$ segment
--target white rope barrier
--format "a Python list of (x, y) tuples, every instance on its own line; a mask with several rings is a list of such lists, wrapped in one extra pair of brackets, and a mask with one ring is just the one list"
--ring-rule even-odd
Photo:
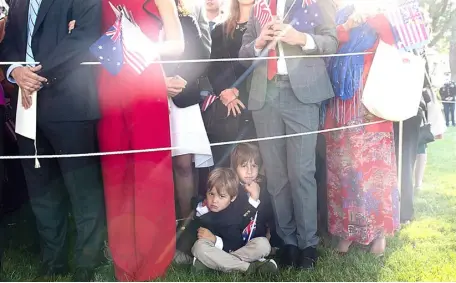
[[(156, 148), (144, 149), (132, 150), (118, 151), (106, 152), (88, 153), (72, 154), (50, 155), (36, 155), (14, 156), (0, 156), (0, 160), (27, 159), (36, 159), (34, 158), (43, 159), (66, 158), (92, 157), (97, 156), (105, 156), (116, 155), (129, 154), (148, 153), (153, 152), (168, 151), (172, 150), (179, 149), (179, 147), (163, 147), (161, 148)], [(251, 139), (240, 140), (224, 142), (214, 143), (210, 144), (211, 147), (219, 146), (236, 144), (241, 143), (256, 142), (272, 140), (295, 137), (325, 133), (342, 130), (350, 129), (383, 123), (389, 121), (383, 120), (380, 121), (370, 122), (369, 123), (359, 124), (341, 127), (329, 129), (315, 131), (300, 133), (284, 135), (268, 137)]]
[[(246, 61), (257, 61), (282, 58), (287, 59), (313, 58), (326, 58), (335, 57), (356, 56), (374, 54), (374, 52), (357, 52), (355, 53), (330, 54), (320, 55), (304, 55), (278, 56), (272, 57), (262, 56), (258, 57), (238, 58), (229, 58), (207, 59), (181, 60), (160, 60), (152, 62), (151, 64), (165, 64), (188, 63), (202, 63), (223, 62)], [(15, 64), (20, 65), (24, 65), (28, 64), (33, 65), (39, 65), (41, 62), (25, 62), (21, 61), (13, 62), (15, 61), (10, 62), (6, 61), (7, 62), (0, 62), (0, 65), (11, 65)], [(92, 62), (82, 62), (81, 65), (101, 65), (101, 63), (97, 61)]]

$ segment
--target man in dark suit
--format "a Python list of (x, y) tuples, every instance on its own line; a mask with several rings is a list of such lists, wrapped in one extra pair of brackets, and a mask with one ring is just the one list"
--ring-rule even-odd
[[(239, 52), (239, 57), (248, 58), (267, 55), (270, 47), (280, 58), (267, 64), (265, 60), (257, 65), (252, 74), (248, 107), (252, 114), (256, 129), (259, 138), (317, 131), (319, 124), (319, 112), (321, 102), (334, 96), (323, 58), (316, 57), (300, 58), (284, 58), (286, 56), (318, 55), (336, 53), (338, 44), (334, 19), (335, 11), (331, 0), (320, 0), (316, 2), (321, 12), (313, 15), (321, 20), (321, 24), (313, 24), (307, 33), (296, 29), (308, 23), (296, 21), (288, 11), (298, 6), (303, 7), (303, 0), (268, 0), (271, 13), (279, 18), (263, 25), (260, 21), (262, 17), (257, 18), (254, 11), (261, 8), (253, 8), (243, 38), (242, 46)], [(317, 236), (317, 186), (315, 178), (316, 167), (315, 162), (317, 135), (313, 134), (282, 139), (278, 139), (258, 142), (264, 162), (267, 180), (267, 189), (271, 195), (278, 233), (286, 245), (282, 248), (281, 263), (286, 266), (295, 266), (305, 269), (313, 268), (317, 258), (316, 246), (319, 240)], [(271, 41), (277, 43), (276, 48), (268, 46)], [(300, 11), (302, 17), (308, 10)], [(241, 61), (246, 65), (252, 61)]]
[[(33, 140), (18, 135), (18, 144), (21, 155), (35, 155), (35, 147), (38, 155), (86, 153), (95, 152), (97, 148), (96, 129), (99, 113), (94, 67), (81, 65), (80, 62), (90, 61), (89, 46), (98, 39), (101, 33), (101, 0), (11, 0), (6, 35), (1, 48), (1, 60), (12, 62), (27, 62), (28, 66), (20, 65), (6, 66), (7, 78), (21, 89), (25, 106), (30, 106), (32, 93), (37, 91), (37, 119), (36, 148)], [(75, 259), (76, 271), (73, 278), (78, 281), (88, 281), (92, 279), (94, 269), (100, 261), (100, 253), (103, 247), (105, 226), (105, 216), (103, 202), (103, 190), (98, 158), (94, 157), (74, 158), (40, 159), (40, 168), (35, 168), (35, 161), (31, 159), (22, 160), (32, 207), (36, 216), (38, 229), (42, 240), (42, 276), (67, 274), (67, 236), (69, 207), (75, 220), (77, 235), (75, 247)], [(33, 62), (39, 62), (39, 66), (34, 66)]]

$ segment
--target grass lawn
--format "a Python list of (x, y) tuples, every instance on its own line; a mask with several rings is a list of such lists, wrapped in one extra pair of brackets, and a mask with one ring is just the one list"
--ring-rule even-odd
[[(356, 281), (360, 282), (379, 281), (456, 281), (456, 129), (451, 127), (445, 135), (445, 139), (432, 143), (428, 149), (428, 163), (423, 187), (416, 199), (416, 221), (404, 228), (392, 238), (388, 239), (388, 246), (384, 258), (376, 258), (366, 253), (360, 248), (356, 248), (347, 255), (342, 257), (326, 248), (320, 248), (321, 258), (316, 269), (310, 272), (291, 270), (282, 270), (278, 276), (267, 278), (263, 278), (259, 276), (248, 276), (241, 274), (223, 274), (214, 272), (196, 275), (191, 273), (188, 268), (176, 267), (170, 267), (169, 271), (162, 281)], [(38, 260), (36, 255), (32, 255), (26, 248), (16, 246), (6, 251), (4, 267), (6, 280), (13, 281), (32, 281), (36, 273)], [(113, 272), (111, 265), (107, 265), (100, 268), (96, 276), (97, 281), (114, 281)], [(13, 239), (27, 242), (27, 235), (26, 228), (20, 228), (20, 222), (10, 228), (15, 230)], [(56, 278), (64, 281), (69, 278)]]

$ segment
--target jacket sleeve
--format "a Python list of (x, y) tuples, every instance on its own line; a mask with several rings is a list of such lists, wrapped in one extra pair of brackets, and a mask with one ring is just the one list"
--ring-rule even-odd
[(238, 225), (226, 225), (222, 231), (217, 231), (219, 232), (217, 236), (221, 238), (223, 242), (223, 250), (226, 252), (232, 252), (237, 250), (243, 246), (244, 244), (242, 237), (242, 231), (240, 230)]
[(102, 9), (100, 0), (74, 0), (72, 7), (72, 12), (73, 18), (76, 22), (75, 28), (57, 45), (55, 49), (49, 52), (49, 56), (40, 60), (42, 68), (38, 75), (48, 78), (52, 78), (64, 75), (68, 72), (77, 67), (89, 57), (89, 47), (101, 36), (101, 27)]
[[(231, 83), (235, 81), (235, 74), (230, 62), (211, 62), (209, 66), (208, 73), (208, 77), (215, 94), (218, 96), (223, 91), (231, 87)], [(210, 59), (217, 59), (228, 58), (230, 57), (227, 53), (227, 47), (224, 43), (225, 40), (223, 32), (223, 24), (218, 24), (213, 30), (211, 34), (212, 40), (211, 54)]]
[(249, 197), (245, 192), (244, 194), (244, 189), (240, 187), (239, 190), (238, 198), (236, 200), (238, 208), (237, 210), (238, 210), (242, 213), (241, 215), (242, 219), (241, 224), (242, 229), (246, 227), (257, 212), (261, 201), (255, 201)]
[[(255, 29), (256, 25), (256, 19), (253, 12), (255, 8), (251, 8), (249, 19), (246, 26), (246, 30), (244, 34), (242, 39), (242, 43), (241, 47), (239, 51), (239, 58), (251, 58), (256, 56), (255, 51), (255, 42), (258, 36)], [(240, 63), (245, 66), (248, 67), (252, 64), (252, 60), (241, 60)]]
[(313, 55), (317, 55), (332, 54), (337, 52), (338, 44), (337, 34), (335, 20), (335, 14), (336, 12), (331, 0), (320, 0), (316, 2), (320, 6), (321, 14), (323, 20), (322, 24), (321, 24), (315, 28), (315, 34), (309, 34), (313, 39), (315, 43), (315, 48), (308, 50), (303, 50), (303, 54)]
[[(198, 86), (198, 79), (205, 74), (209, 63), (191, 63), (185, 62), (178, 65), (175, 74), (180, 76), (187, 81), (187, 87), (179, 94), (173, 98), (173, 102), (179, 107), (184, 108), (199, 103), (200, 97), (200, 92)], [(184, 30), (185, 47), (183, 60), (193, 60), (206, 59), (207, 53), (203, 43), (203, 40), (201, 36), (201, 32), (197, 23), (193, 16), (188, 16), (180, 20)]]

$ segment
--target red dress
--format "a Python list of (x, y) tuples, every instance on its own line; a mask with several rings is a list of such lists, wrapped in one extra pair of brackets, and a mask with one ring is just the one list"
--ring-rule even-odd
[[(116, 278), (121, 281), (143, 281), (153, 279), (164, 274), (173, 257), (175, 248), (175, 217), (171, 150), (157, 152), (103, 156), (101, 159), (104, 183), (109, 245), (115, 267)], [(170, 147), (169, 109), (163, 71), (159, 64), (152, 64), (139, 76), (130, 66), (124, 65), (120, 73), (115, 77), (103, 69), (99, 81), (99, 94), (102, 116), (99, 127), (99, 145), (102, 152)], [(144, 0), (110, 0), (113, 5), (125, 5), (145, 34), (157, 42), (160, 26), (160, 22), (143, 10)], [(103, 0), (103, 22), (105, 31), (115, 22), (115, 16), (107, 0)], [(148, 6), (148, 10), (159, 17), (157, 8), (152, 0)]]
[[(396, 162), (392, 121), (379, 124), (364, 126), (326, 133), (327, 145), (327, 168), (328, 228), (330, 233), (343, 239), (366, 245), (370, 243), (378, 237), (392, 234), (399, 226), (399, 194), (397, 184)], [(325, 128), (328, 129), (383, 120), (369, 113), (362, 104), (362, 93), (357, 90), (351, 99), (343, 101), (338, 97), (334, 98), (328, 105), (325, 123)], [(382, 14), (367, 20), (368, 24), (375, 29), (379, 37), (388, 44), (394, 44), (394, 38), (388, 20)], [(375, 54), (364, 55), (364, 66), (362, 80), (364, 86)], [(343, 44), (349, 41), (350, 34), (341, 25), (337, 28), (339, 42)], [(378, 39), (376, 45), (366, 52), (374, 52), (378, 45)]]

